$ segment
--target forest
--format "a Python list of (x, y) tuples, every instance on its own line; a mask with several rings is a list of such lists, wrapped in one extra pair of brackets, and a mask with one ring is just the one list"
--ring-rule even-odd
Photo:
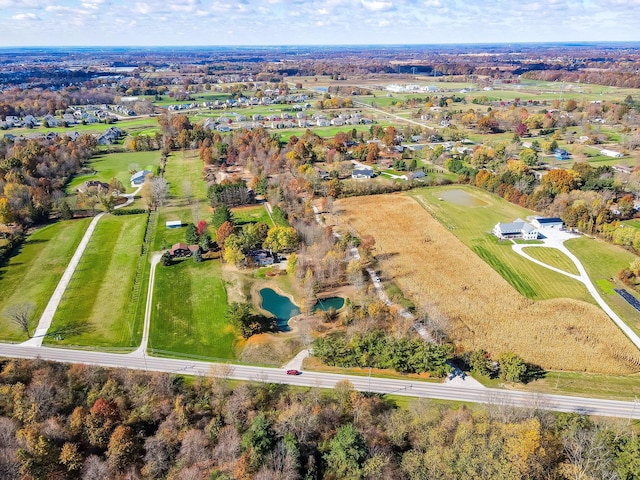
[(420, 399), (399, 407), (393, 399), (355, 391), (347, 380), (331, 391), (265, 383), (241, 383), (228, 380), (226, 366), (214, 366), (207, 377), (181, 377), (165, 374), (13, 359), (0, 362), (0, 477), (4, 479), (173, 479), (177, 480), (234, 479), (376, 479), (380, 478), (437, 479), (481, 478), (492, 479), (584, 479), (589, 478), (632, 479), (640, 476), (640, 437), (629, 422), (602, 421), (575, 414), (552, 414), (536, 405), (518, 410), (496, 401), (480, 406), (452, 406)]

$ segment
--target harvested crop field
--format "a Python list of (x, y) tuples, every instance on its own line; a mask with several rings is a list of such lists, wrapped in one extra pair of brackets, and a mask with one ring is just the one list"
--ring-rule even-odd
[(630, 373), (640, 370), (640, 353), (618, 329), (604, 312), (594, 305), (572, 299), (531, 300), (520, 294), (505, 280), (436, 220), (413, 199), (405, 194), (348, 198), (336, 202), (335, 209), (339, 215), (340, 225), (353, 227), (360, 235), (371, 234), (375, 239), (375, 253), (384, 271), (394, 278), (405, 294), (418, 306), (423, 306), (430, 315), (442, 315), (449, 320), (449, 333), (456, 345), (466, 350), (484, 348), (493, 355), (512, 350), (529, 362), (547, 369), (585, 371), (597, 373)]

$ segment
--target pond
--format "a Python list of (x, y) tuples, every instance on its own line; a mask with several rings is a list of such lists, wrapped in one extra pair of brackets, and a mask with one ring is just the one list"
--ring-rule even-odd
[(264, 288), (259, 291), (262, 301), (262, 308), (263, 308), (273, 314), (277, 320), (278, 329), (281, 331), (289, 331), (288, 321), (292, 317), (300, 314), (300, 310), (288, 297), (280, 295), (271, 288)]
[(314, 305), (313, 310), (314, 312), (320, 310), (327, 311), (332, 308), (335, 310), (338, 310), (343, 307), (345, 302), (343, 297), (329, 297), (322, 299), (318, 299), (318, 302)]
[[(292, 317), (300, 314), (299, 307), (292, 302), (288, 297), (279, 294), (270, 288), (264, 288), (259, 291), (262, 302), (262, 308), (268, 311), (276, 317), (279, 331), (289, 331), (288, 321)], [(329, 298), (319, 299), (313, 308), (313, 312), (320, 310), (326, 311), (331, 308), (338, 310), (344, 306), (344, 298), (340, 297), (327, 297)]]
[(443, 200), (448, 201), (454, 204), (467, 207), (480, 207), (488, 205), (488, 203), (465, 191), (457, 189), (452, 189), (440, 192), (439, 199)]

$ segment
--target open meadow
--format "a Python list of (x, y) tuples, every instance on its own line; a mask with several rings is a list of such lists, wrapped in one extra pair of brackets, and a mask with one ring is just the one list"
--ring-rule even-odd
[[(433, 315), (448, 319), (448, 331), (452, 340), (464, 350), (484, 348), (494, 356), (506, 351), (512, 351), (522, 356), (526, 361), (548, 369), (611, 373), (632, 373), (640, 369), (640, 354), (630, 341), (621, 333), (607, 315), (595, 305), (571, 298), (561, 298), (564, 291), (577, 294), (579, 283), (527, 261), (531, 268), (540, 268), (539, 278), (517, 278), (529, 274), (526, 269), (518, 275), (519, 267), (508, 262), (506, 254), (495, 253), (504, 246), (480, 241), (483, 236), (487, 237), (493, 220), (484, 198), (478, 198), (472, 214), (466, 216), (471, 226), (458, 225), (459, 218), (442, 216), (443, 225), (426, 210), (430, 203), (419, 203), (409, 195), (387, 195), (342, 199), (335, 205), (342, 227), (353, 228), (359, 235), (372, 234), (376, 241), (375, 253), (383, 271), (394, 278), (404, 293), (420, 308)], [(482, 231), (472, 232), (478, 216), (488, 225)], [(463, 242), (463, 238), (476, 238), (478, 248), (470, 249)], [(511, 285), (483, 259), (509, 276)], [(426, 189), (415, 193), (419, 195), (434, 194), (437, 189)], [(523, 296), (523, 290), (534, 298), (547, 300), (534, 300)]]
[(27, 339), (25, 334), (1, 314), (7, 307), (26, 302), (34, 304), (35, 308), (32, 320), (34, 328), (47, 304), (84, 234), (91, 219), (63, 221), (44, 226), (30, 234), (14, 256), (10, 257), (6, 264), (0, 265), (0, 339), (12, 341), (23, 341)]
[(128, 306), (132, 300), (131, 296), (148, 215), (137, 215), (117, 216), (107, 215), (100, 220), (65, 292), (52, 323), (52, 329), (58, 329), (66, 325), (71, 321), (82, 321), (92, 328), (85, 333), (58, 340), (54, 338), (47, 339), (47, 343), (54, 345), (62, 344), (86, 346), (113, 347), (134, 347), (139, 344), (141, 333), (143, 315), (134, 318), (128, 315)]
[(194, 358), (229, 359), (235, 358), (234, 346), (236, 339), (235, 329), (228, 322), (226, 316), (228, 307), (226, 290), (219, 260), (213, 260), (197, 263), (189, 258), (168, 266), (158, 265), (156, 270), (153, 307), (149, 343), (149, 349), (151, 353), (178, 356), (185, 356)]
[(130, 165), (137, 165), (137, 171), (146, 169), (150, 171), (155, 171), (155, 167), (159, 164), (160, 156), (160, 152), (156, 151), (151, 151), (147, 152), (138, 152), (116, 153), (100, 154), (93, 157), (87, 165), (87, 168), (93, 171), (77, 175), (69, 182), (67, 189), (68, 194), (76, 191), (77, 187), (88, 180), (96, 180), (108, 183), (114, 177), (121, 181), (127, 192), (134, 191), (130, 184)]

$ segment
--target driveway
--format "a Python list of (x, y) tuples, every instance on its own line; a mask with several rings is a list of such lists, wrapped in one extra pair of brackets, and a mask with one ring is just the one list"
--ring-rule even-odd
[[(580, 236), (568, 232), (555, 229), (542, 229), (541, 233), (546, 237), (542, 239), (543, 244), (530, 245), (524, 244), (514, 244), (512, 247), (515, 252), (533, 262), (544, 267), (562, 274), (568, 277), (579, 281), (584, 284), (589, 292), (598, 304), (613, 321), (634, 344), (640, 350), (640, 338), (611, 308), (600, 295), (597, 289), (589, 277), (584, 267), (580, 261), (564, 244), (565, 241)], [(530, 256), (523, 251), (524, 247), (535, 248), (555, 248), (559, 250), (572, 260), (579, 272), (579, 275), (572, 274), (547, 264)]]

